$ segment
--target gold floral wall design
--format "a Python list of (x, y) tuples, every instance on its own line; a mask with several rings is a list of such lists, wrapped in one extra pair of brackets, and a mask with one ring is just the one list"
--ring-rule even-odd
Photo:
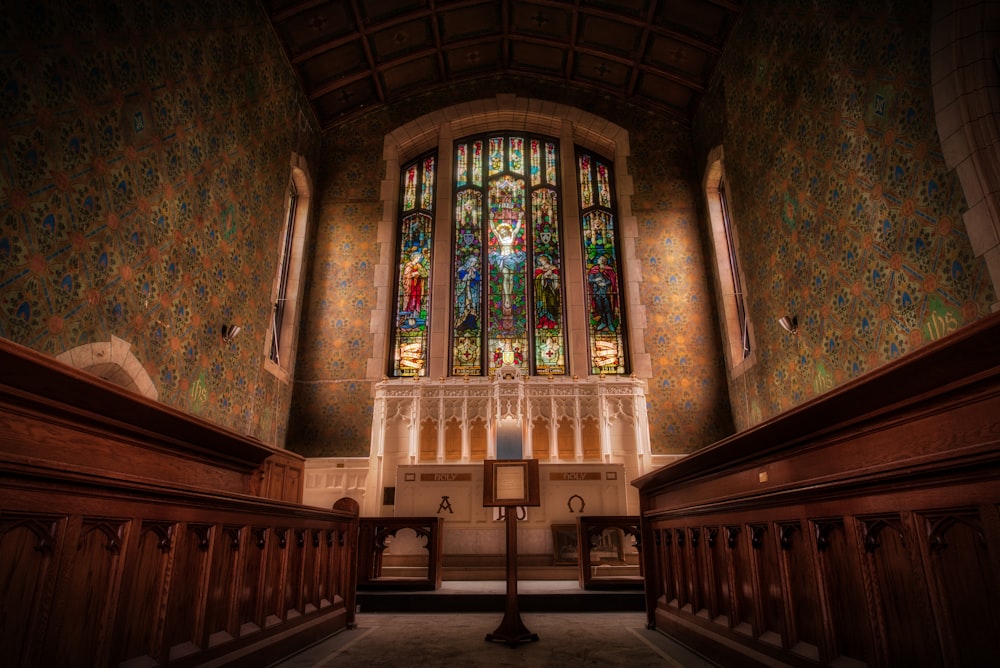
[[(732, 382), (730, 389), (738, 428), (749, 427), (879, 367), (986, 315), (996, 298), (984, 263), (974, 257), (961, 219), (966, 203), (956, 175), (946, 170), (937, 133), (931, 89), (930, 40), (931, 2), (924, 0), (903, 6), (858, 1), (820, 4), (774, 0), (747, 5), (699, 120), (698, 135), (701, 152), (720, 142), (724, 145), (734, 221), (740, 241), (750, 314), (757, 334), (756, 364), (745, 376)], [(799, 336), (787, 335), (775, 323), (784, 314), (798, 315)]]
[[(271, 286), (276, 266), (291, 152), (313, 153), (319, 140), (292, 73), (259, 5), (250, 0), (222, 3), (113, 1), (98, 3), (31, 2), (13, 4), (0, 15), (0, 257), (0, 336), (52, 355), (113, 336), (126, 340), (156, 385), (163, 403), (280, 446), (286, 433), (290, 388), (262, 370)], [(240, 337), (226, 343), (219, 332), (223, 324), (241, 324)]]

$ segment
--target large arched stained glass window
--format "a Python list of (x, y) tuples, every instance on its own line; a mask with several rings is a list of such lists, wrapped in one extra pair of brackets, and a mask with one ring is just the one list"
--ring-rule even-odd
[(454, 303), (451, 370), (453, 375), (477, 376), (491, 373), (502, 366), (517, 366), (522, 373), (559, 374), (566, 373), (562, 269), (563, 265), (559, 223), (558, 144), (550, 138), (500, 133), (463, 139), (455, 143), (455, 204), (453, 262)]
[(397, 272), (393, 375), (398, 376), (423, 376), (426, 370), (428, 347), (428, 314), (430, 310), (430, 297), (429, 293), (433, 222), (433, 204), (435, 180), (435, 155), (428, 155), (411, 163), (402, 170), (402, 191), (400, 231)]
[(577, 163), (586, 281), (589, 344), (592, 374), (621, 375), (627, 373), (624, 322), (621, 295), (621, 260), (618, 245), (613, 193), (611, 185), (613, 181), (610, 165), (603, 159), (585, 152), (577, 152)]

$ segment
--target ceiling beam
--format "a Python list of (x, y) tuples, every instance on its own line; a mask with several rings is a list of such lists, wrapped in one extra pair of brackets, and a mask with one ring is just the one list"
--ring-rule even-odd
[[(369, 65), (369, 71), (373, 71), (375, 67), (375, 59), (368, 38), (365, 28), (360, 8), (358, 4), (358, 0), (351, 0), (350, 3), (362, 44), (366, 59)], [(373, 75), (372, 80), (378, 101), (384, 102), (386, 99), (381, 83), (377, 77)]]

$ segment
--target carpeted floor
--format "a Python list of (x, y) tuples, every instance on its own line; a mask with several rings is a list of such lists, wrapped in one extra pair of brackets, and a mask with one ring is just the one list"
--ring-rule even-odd
[(486, 640), (486, 635), (495, 632), (503, 619), (503, 613), (362, 613), (357, 616), (357, 628), (339, 633), (277, 664), (271, 668), (332, 668), (342, 666), (388, 667), (419, 666), (423, 668), (480, 666), (501, 667), (666, 666), (672, 668), (713, 668), (713, 664), (674, 642), (663, 634), (645, 629), (645, 614), (640, 612), (582, 613), (521, 613), (521, 620), (528, 631), (538, 635), (538, 642), (521, 642), (515, 646)]

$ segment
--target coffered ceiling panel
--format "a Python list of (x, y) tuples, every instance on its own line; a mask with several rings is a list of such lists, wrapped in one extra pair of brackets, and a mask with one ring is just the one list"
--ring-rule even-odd
[(376, 65), (406, 59), (409, 54), (432, 51), (436, 46), (433, 25), (433, 17), (428, 15), (412, 20), (394, 24), (371, 33), (369, 40), (373, 57)]
[(458, 79), (482, 73), (492, 73), (502, 70), (502, 45), (499, 39), (487, 41), (479, 41), (448, 49), (445, 55), (446, 79)]
[(549, 81), (562, 81), (609, 94), (688, 123), (735, 25), (742, 0), (261, 0), (323, 127), (328, 129), (374, 106), (393, 103), (417, 91), (431, 91), (460, 80), (506, 72)]
[(550, 3), (546, 5), (541, 5), (534, 2), (512, 2), (510, 13), (512, 32), (522, 36), (532, 36), (550, 39), (567, 46), (571, 42), (574, 14), (572, 6), (554, 6)]
[(511, 50), (511, 68), (520, 71), (541, 73), (555, 77), (560, 77), (566, 68), (567, 50), (555, 44), (538, 42), (523, 42), (512, 45)]

